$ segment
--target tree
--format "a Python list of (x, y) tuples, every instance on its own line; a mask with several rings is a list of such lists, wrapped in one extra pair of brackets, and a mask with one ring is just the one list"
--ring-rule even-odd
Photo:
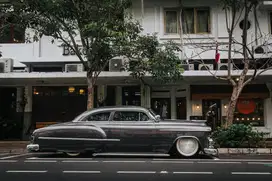
[[(167, 58), (169, 65), (176, 64), (177, 60), (173, 53), (175, 45), (168, 43), (165, 50), (159, 49), (159, 42), (155, 36), (141, 35), (142, 31), (141, 25), (133, 19), (129, 12), (131, 5), (130, 0), (38, 0), (11, 0), (15, 2), (21, 1), (21, 8), (24, 13), (23, 19), (28, 22), (28, 27), (35, 29), (36, 34), (39, 38), (45, 35), (61, 40), (64, 44), (71, 48), (84, 66), (87, 72), (88, 97), (87, 108), (90, 109), (93, 107), (93, 91), (98, 77), (108, 64), (111, 59), (117, 57), (124, 57), (131, 61), (137, 62), (142, 65), (149, 66), (143, 71), (139, 71), (135, 67), (130, 69), (132, 75), (143, 80), (142, 78), (147, 72), (152, 74), (154, 78), (161, 74), (164, 79), (167, 75), (167, 80), (173, 80), (179, 78), (181, 73), (178, 66), (168, 67), (163, 64), (165, 60), (160, 60), (157, 58)], [(82, 54), (76, 41), (79, 37), (83, 48), (87, 54)], [(147, 57), (147, 61), (143, 60)]]
[[(264, 47), (270, 46), (269, 40), (271, 40), (271, 35), (265, 35), (261, 30), (259, 26), (259, 20), (257, 17), (258, 6), (261, 1), (257, 0), (220, 0), (220, 5), (225, 13), (225, 20), (228, 36), (228, 42), (220, 45), (214, 38), (209, 38), (209, 42), (205, 46), (191, 41), (188, 46), (193, 47), (195, 51), (195, 54), (187, 59), (201, 58), (201, 54), (207, 51), (216, 50), (223, 52), (227, 52), (227, 61), (228, 65), (227, 76), (218, 76), (216, 71), (207, 70), (218, 80), (227, 81), (232, 87), (232, 93), (228, 105), (226, 120), (224, 127), (230, 126), (233, 122), (236, 105), (240, 95), (244, 87), (253, 81), (259, 76), (266, 71), (272, 69), (272, 64), (271, 57), (265, 59), (256, 57), (256, 52), (260, 55), (264, 55)], [(248, 31), (249, 27), (248, 21), (250, 16), (254, 18), (256, 35), (253, 41), (252, 41)], [(239, 56), (244, 67), (237, 68), (237, 62), (233, 60)], [(239, 31), (239, 27), (242, 29), (241, 38), (234, 37), (235, 32)], [(239, 70), (239, 74), (231, 70), (231, 64), (235, 69)], [(204, 64), (203, 59), (199, 63)], [(255, 52), (253, 49), (255, 46)]]

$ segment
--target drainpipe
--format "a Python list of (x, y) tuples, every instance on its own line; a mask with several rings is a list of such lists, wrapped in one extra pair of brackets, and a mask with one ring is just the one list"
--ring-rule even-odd
[(144, 0), (141, 0), (141, 21), (143, 27), (144, 17)]
[(179, 27), (180, 31), (179, 36), (180, 34), (180, 39), (181, 47), (180, 45), (181, 51), (181, 60), (182, 64), (186, 63), (184, 61), (184, 46), (183, 35), (182, 20), (182, 0), (179, 0), (180, 11), (179, 18), (179, 25), (180, 25)]

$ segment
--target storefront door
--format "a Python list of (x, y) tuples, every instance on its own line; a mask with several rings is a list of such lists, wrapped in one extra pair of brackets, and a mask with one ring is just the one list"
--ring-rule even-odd
[(161, 116), (161, 118), (168, 119), (172, 118), (171, 117), (171, 102), (170, 98), (152, 98), (151, 101), (151, 105), (152, 103), (151, 107), (154, 111), (157, 114)]
[(202, 106), (203, 116), (205, 120), (206, 118), (206, 114), (209, 110), (209, 107), (214, 104), (216, 104), (215, 113), (216, 114), (215, 117), (215, 121), (213, 123), (213, 127), (215, 128), (221, 125), (221, 100), (217, 99), (214, 100), (210, 99), (208, 99), (204, 100), (206, 99), (202, 100)]
[(179, 97), (181, 98), (176, 98), (176, 105), (177, 115), (177, 119), (186, 119), (187, 117), (187, 109), (186, 98), (184, 97)]

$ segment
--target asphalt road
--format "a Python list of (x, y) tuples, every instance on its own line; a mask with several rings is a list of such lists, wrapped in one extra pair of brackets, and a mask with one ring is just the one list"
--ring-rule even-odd
[(200, 180), (203, 181), (208, 181), (221, 179), (221, 181), (240, 181), (245, 178), (248, 181), (259, 179), (263, 181), (271, 181), (272, 177), (272, 159), (251, 159), (220, 159), (205, 157), (190, 159), (175, 159), (167, 157), (162, 157), (142, 156), (134, 157), (114, 156), (116, 157), (104, 156), (92, 157), (84, 156), (72, 158), (59, 154), (33, 154), (11, 155), (0, 155), (0, 178), (4, 181), (22, 181), (26, 180), (53, 181), (60, 181), (64, 180), (71, 181), (77, 180), (78, 181), (89, 179), (96, 181), (110, 181), (114, 180), (125, 181), (136, 181), (143, 180), (147, 181), (151, 180), (162, 181), (162, 180), (173, 181), (184, 179), (190, 181)]

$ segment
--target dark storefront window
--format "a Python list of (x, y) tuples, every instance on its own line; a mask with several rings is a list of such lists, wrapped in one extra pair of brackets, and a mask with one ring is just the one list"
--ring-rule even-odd
[(70, 121), (80, 114), (86, 110), (87, 106), (87, 88), (83, 86), (83, 87), (69, 87), (33, 87), (33, 118), (35, 122), (63, 122)]
[(250, 123), (254, 125), (255, 126), (264, 126), (264, 100), (260, 99), (240, 99), (237, 103), (235, 112), (234, 123), (239, 123), (250, 124)]
[(129, 105), (140, 106), (141, 104), (141, 95), (140, 86), (130, 86), (126, 87), (123, 87), (122, 90), (122, 101), (123, 105)]

